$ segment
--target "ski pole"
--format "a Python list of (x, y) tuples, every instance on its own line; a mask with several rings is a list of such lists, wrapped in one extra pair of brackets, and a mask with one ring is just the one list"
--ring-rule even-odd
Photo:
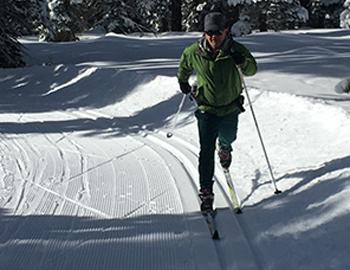
[(178, 116), (180, 112), (181, 111), (184, 104), (185, 100), (187, 96), (188, 95), (183, 95), (182, 99), (179, 105), (178, 110), (175, 115), (173, 124), (172, 125), (169, 132), (166, 134), (167, 138), (171, 138), (173, 136), (173, 132), (175, 128), (177, 125), (178, 120)]
[(277, 188), (276, 181), (274, 177), (269, 159), (267, 153), (263, 140), (262, 135), (260, 131), (255, 113), (253, 107), (247, 88), (246, 83), (245, 83), (241, 69), (239, 67), (240, 80), (241, 78), (242, 85), (247, 97), (249, 106), (252, 114), (253, 118), (257, 131), (261, 144), (265, 157), (270, 173), (275, 192), (273, 193), (278, 194), (282, 192)]

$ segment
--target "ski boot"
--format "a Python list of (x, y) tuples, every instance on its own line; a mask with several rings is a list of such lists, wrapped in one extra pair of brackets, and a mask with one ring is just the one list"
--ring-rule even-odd
[(230, 149), (224, 148), (225, 147), (220, 147), (219, 152), (218, 150), (218, 154), (220, 161), (220, 163), (223, 169), (227, 170), (230, 166), (232, 161), (232, 158)]
[(201, 201), (201, 203), (200, 208), (202, 213), (209, 213), (213, 212), (213, 207), (214, 195), (211, 189), (209, 188), (202, 188), (204, 189), (200, 189), (199, 197)]

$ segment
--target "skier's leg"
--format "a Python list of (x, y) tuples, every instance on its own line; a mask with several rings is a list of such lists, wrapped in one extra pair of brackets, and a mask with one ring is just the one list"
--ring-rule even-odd
[(202, 111), (197, 110), (195, 114), (198, 121), (199, 138), (200, 142), (199, 165), (200, 187), (202, 190), (207, 189), (212, 190), (213, 183), (214, 167), (215, 149), (215, 145), (218, 133), (217, 124), (217, 117), (211, 114), (200, 112)]
[(225, 116), (221, 117), (218, 123), (219, 150), (218, 153), (222, 167), (226, 169), (230, 166), (232, 158), (231, 155), (232, 148), (231, 144), (236, 140), (238, 127), (238, 121), (239, 111), (237, 111)]

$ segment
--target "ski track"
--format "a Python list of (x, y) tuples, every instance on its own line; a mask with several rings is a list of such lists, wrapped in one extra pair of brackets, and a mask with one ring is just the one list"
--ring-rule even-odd
[[(170, 178), (181, 201), (185, 211), (184, 212), (183, 225), (187, 235), (186, 239), (189, 239), (188, 246), (190, 246), (192, 262), (191, 266), (200, 268), (201, 269), (224, 269), (221, 263), (218, 255), (218, 251), (210, 238), (207, 226), (201, 214), (200, 213), (188, 215), (193, 211), (193, 206), (194, 204), (197, 210), (199, 206), (199, 202), (197, 198), (197, 186), (192, 176), (193, 170), (195, 170), (194, 166), (191, 162), (185, 167), (181, 160), (179, 160), (177, 156), (170, 152), (154, 140), (154, 137), (150, 140), (147, 135), (143, 140), (151, 147), (156, 154), (160, 156), (165, 167), (171, 176)], [(198, 240), (194, 241), (193, 239), (199, 232), (204, 233), (208, 237), (203, 240), (199, 241)], [(200, 251), (205, 246), (210, 253), (208, 257), (205, 258), (196, 252)], [(198, 224), (194, 224), (194, 222), (188, 220), (193, 220), (194, 216), (196, 219)], [(191, 190), (186, 189), (188, 185), (192, 187)], [(176, 163), (171, 162), (171, 159), (176, 160)], [(182, 175), (179, 175), (179, 168), (182, 173)], [(190, 166), (190, 173), (187, 168), (189, 165)], [(177, 175), (178, 177), (173, 177), (173, 175)], [(190, 218), (186, 216), (192, 216)]]
[[(11, 135), (10, 146), (6, 144), (7, 151), (14, 151), (15, 165), (22, 182), (19, 194), (14, 208), (14, 214), (26, 214), (23, 219), (12, 228), (8, 225), (0, 236), (0, 259), (12, 254), (6, 247), (14, 247), (23, 241), (17, 237), (22, 234), (31, 239), (25, 244), (36, 248), (23, 250), (25, 254), (22, 259), (12, 256), (6, 265), (24, 266), (31, 263), (40, 269), (87, 269), (109, 269), (120, 260), (131, 262), (126, 250), (118, 257), (111, 251), (117, 249), (112, 246), (115, 240), (110, 236), (101, 240), (110, 242), (105, 258), (110, 260), (95, 260), (84, 255), (89, 253), (92, 246), (98, 240), (84, 240), (74, 241), (74, 235), (77, 230), (89, 230), (89, 223), (85, 224), (74, 218), (69, 221), (62, 240), (50, 240), (55, 231), (47, 230), (43, 232), (34, 229), (33, 219), (27, 214), (52, 216), (45, 221), (48, 227), (60, 229), (54, 222), (54, 216), (66, 215), (105, 218), (111, 220), (104, 227), (113, 226), (113, 217), (125, 219), (135, 217), (162, 214), (180, 214), (179, 229), (174, 233), (170, 233), (168, 229), (169, 224), (162, 224), (162, 241), (158, 243), (175, 241), (179, 246), (179, 236), (185, 242), (180, 244), (189, 249), (190, 253), (174, 254), (165, 246), (165, 256), (175, 265), (181, 260), (185, 269), (195, 269), (199, 266), (203, 269), (230, 269), (235, 263), (232, 253), (225, 245), (229, 245), (234, 248), (228, 239), (232, 229), (222, 222), (222, 217), (218, 217), (219, 232), (225, 236), (222, 241), (213, 242), (210, 238), (207, 226), (201, 214), (188, 214), (199, 207), (197, 196), (198, 184), (194, 179), (198, 179), (196, 166), (198, 150), (187, 142), (175, 136), (169, 143), (162, 133), (153, 135), (148, 133), (146, 136), (128, 135), (123, 139), (133, 144), (126, 147), (113, 139), (99, 141), (97, 145), (91, 145), (88, 139), (72, 133), (62, 132), (58, 134), (43, 134), (38, 137), (39, 143), (44, 141), (48, 144), (40, 145), (31, 143), (25, 136)], [(235, 224), (235, 233), (239, 233), (244, 246), (250, 255), (249, 269), (260, 269), (262, 259), (260, 253), (252, 246), (251, 241), (243, 229), (245, 220), (231, 212), (229, 225)], [(76, 112), (63, 112), (64, 116), (88, 118), (94, 120), (99, 117), (114, 118), (107, 114), (89, 110)], [(218, 188), (228, 208), (230, 203), (223, 183), (218, 180)], [(203, 261), (203, 254), (198, 254), (203, 245), (207, 247), (210, 257)], [(47, 246), (35, 245), (38, 238), (47, 239)], [(148, 241), (150, 237), (140, 232), (137, 241)], [(77, 249), (75, 260), (66, 250)], [(137, 261), (130, 264), (130, 269), (140, 269)], [(118, 188), (115, 180), (121, 177), (125, 179)], [(132, 196), (132, 192), (145, 195), (135, 200)], [(1, 159), (2, 170), (6, 172), (6, 166)], [(205, 236), (198, 239), (197, 232), (201, 232)], [(184, 190), (188, 185), (192, 187), (190, 192)], [(31, 259), (30, 254), (42, 254)], [(181, 174), (185, 180), (179, 180)], [(191, 195), (185, 198), (183, 193)], [(246, 267), (245, 262), (238, 262)], [(216, 175), (217, 180), (223, 177)], [(138, 255), (143, 256), (140, 249)], [(26, 117), (21, 115), (21, 121)], [(129, 250), (130, 254), (135, 250)]]
[(12, 139), (13, 145), (13, 150), (19, 154), (15, 159), (15, 163), (17, 170), (19, 174), (19, 181), (21, 182), (19, 190), (21, 191), (17, 192), (18, 196), (16, 204), (13, 207), (15, 213), (21, 213), (26, 201), (26, 198), (29, 191), (29, 182), (33, 181), (36, 177), (37, 173), (37, 166), (34, 165), (29, 157), (30, 155), (26, 149), (26, 147), (20, 141), (24, 141), (21, 137)]
[[(150, 169), (146, 170), (146, 167), (142, 164), (144, 163), (140, 163), (142, 170), (143, 173), (148, 184), (146, 187), (148, 198), (146, 198), (150, 203), (148, 206), (143, 203), (137, 203), (138, 207), (136, 209), (126, 215), (129, 216), (135, 213), (140, 210), (149, 208), (148, 209), (148, 211), (152, 213), (153, 212), (157, 212), (155, 208), (157, 204), (150, 204), (152, 203), (152, 199), (156, 199), (151, 197), (150, 192), (151, 188), (149, 186), (150, 183), (157, 183), (157, 181), (150, 181), (148, 176), (147, 175), (148, 172), (150, 176), (155, 176), (159, 175), (159, 170), (153, 171), (155, 172), (150, 173), (151, 171)], [(144, 161), (144, 162), (151, 157), (155, 155), (153, 154), (147, 152), (140, 156), (147, 157)], [(224, 269), (220, 262), (222, 260), (218, 259), (219, 263), (215, 265), (215, 269), (217, 269), (217, 266), (220, 265), (220, 269)], [(168, 168), (167, 163), (163, 158), (161, 158), (161, 162), (165, 165), (165, 168)], [(202, 268), (205, 269), (212, 269), (213, 265), (211, 262), (210, 267), (207, 268), (203, 263)], [(195, 183), (192, 182), (193, 190), (195, 195), (197, 192), (197, 188), (194, 188)], [(160, 156), (155, 149), (151, 147), (151, 148), (156, 154)], [(198, 259), (196, 264), (201, 264), (200, 259)], [(172, 178), (171, 173), (169, 173), (169, 177)], [(216, 256), (218, 256), (218, 251), (216, 251)], [(175, 183), (176, 189), (177, 190), (179, 189), (178, 188)], [(138, 194), (142, 194), (142, 192), (137, 192)], [(160, 205), (164, 205), (164, 201), (163, 203), (160, 203)], [(149, 146), (149, 142), (148, 144), (146, 143), (147, 146)], [(103, 117), (107, 117), (104, 114)], [(203, 226), (206, 228), (206, 225)], [(193, 178), (189, 178), (192, 179), (193, 182)], [(138, 155), (133, 154), (136, 156)]]
[[(247, 254), (251, 254), (251, 259), (253, 262), (248, 269), (261, 269), (262, 257), (259, 252), (254, 246), (246, 231), (244, 229), (243, 221), (245, 217), (241, 216), (237, 217), (234, 213), (230, 199), (226, 189), (226, 185), (224, 177), (221, 171), (221, 169), (216, 163), (215, 174), (216, 183), (214, 188), (219, 189), (214, 193), (218, 196), (221, 192), (227, 204), (231, 209), (229, 216), (234, 222), (239, 231), (238, 233), (242, 236), (244, 241), (243, 245), (247, 249), (245, 253)], [(175, 136), (170, 140), (172, 143), (165, 142), (166, 133), (161, 131), (159, 136), (155, 135), (157, 139), (162, 141), (162, 144), (172, 145), (170, 149), (173, 147), (179, 151), (179, 154), (174, 154), (174, 149), (172, 153), (179, 160), (179, 155), (184, 155), (181, 159), (187, 159), (187, 163), (191, 163), (192, 168), (191, 171), (196, 170), (196, 166), (187, 158), (192, 154), (197, 161), (198, 157), (199, 149), (198, 149), (181, 138)], [(235, 263), (229, 259), (232, 254), (230, 254), (235, 248), (235, 246), (231, 246), (230, 248), (221, 246), (219, 240), (215, 245), (216, 252), (222, 269), (229, 269), (231, 265)], [(195, 194), (197, 193), (198, 185), (193, 179), (197, 179), (197, 177), (192, 174), (191, 179)], [(222, 230), (226, 233), (232, 233), (233, 235), (237, 235), (237, 231), (232, 228), (226, 228)], [(224, 223), (220, 221), (220, 210), (216, 217), (219, 227), (219, 235), (220, 233), (220, 226), (222, 228)], [(246, 265), (236, 265), (238, 269), (245, 269)], [(186, 149), (188, 153), (186, 155), (185, 153)], [(185, 150), (180, 150), (181, 148)], [(183, 161), (178, 160), (183, 163)]]
[[(93, 197), (92, 202), (97, 202), (98, 204), (101, 200), (101, 196), (104, 199), (109, 194), (108, 198), (113, 198), (113, 202), (107, 206), (96, 204), (95, 207), (109, 209), (109, 211), (113, 210), (113, 206), (115, 205), (115, 198), (117, 197), (116, 188), (116, 183), (111, 180), (116, 178), (116, 172), (114, 159), (118, 158), (122, 158), (124, 156), (116, 154), (112, 151), (108, 153), (103, 149), (109, 149), (111, 142), (108, 142), (104, 147), (100, 146), (95, 150), (102, 152), (104, 157), (102, 162), (102, 160), (93, 167), (91, 169), (91, 173), (96, 174), (98, 170), (95, 170), (100, 166), (105, 166), (112, 167), (113, 174), (106, 178), (103, 174), (101, 179), (98, 174), (94, 177), (90, 177), (96, 179), (91, 184), (94, 188), (100, 194), (95, 194), (95, 200)], [(78, 115), (82, 117), (91, 119), (95, 120), (101, 115), (91, 113), (91, 109), (89, 112), (79, 112)], [(107, 182), (111, 182), (114, 187), (113, 190), (116, 192), (114, 194), (110, 194), (111, 189), (110, 186), (111, 184)], [(142, 164), (136, 157), (137, 164)], [(85, 170), (82, 170), (85, 174), (89, 169), (86, 168)], [(116, 144), (120, 147), (115, 148), (123, 148), (119, 143)], [(127, 153), (129, 154), (133, 154), (133, 150)], [(132, 202), (137, 204), (139, 202)], [(103, 202), (108, 200), (102, 200)], [(113, 215), (115, 213), (110, 213)], [(142, 179), (139, 180), (142, 182)], [(126, 171), (126, 169), (123, 170)]]
[[(164, 183), (167, 183), (166, 179), (173, 178), (169, 170), (164, 170), (163, 167), (167, 168), (165, 161), (152, 149), (147, 145), (141, 148), (136, 152), (130, 153), (135, 165), (135, 159), (140, 168), (144, 179), (146, 180), (144, 186), (140, 185), (142, 181), (135, 187), (143, 189), (135, 193), (140, 194), (145, 194), (144, 198), (140, 201), (136, 202), (137, 207), (124, 215), (124, 217), (129, 217), (136, 214), (142, 215), (162, 213), (182, 213), (183, 209), (174, 209), (174, 207), (179, 207), (179, 198), (173, 196), (173, 192), (170, 192), (172, 187), (166, 188)], [(175, 264), (179, 261), (175, 258), (175, 254), (167, 254), (172, 260), (169, 264)], [(172, 241), (173, 235), (168, 233), (169, 234), (163, 236), (164, 238)], [(159, 209), (158, 205), (162, 206), (167, 205), (164, 209)], [(128, 136), (128, 138), (137, 141), (135, 138)], [(164, 187), (164, 189), (159, 189), (159, 187)], [(138, 172), (138, 177), (141, 177)], [(129, 158), (127, 155), (125, 158)], [(130, 184), (130, 181), (126, 182)], [(141, 192), (142, 190), (147, 192)], [(162, 195), (167, 195), (166, 197)]]

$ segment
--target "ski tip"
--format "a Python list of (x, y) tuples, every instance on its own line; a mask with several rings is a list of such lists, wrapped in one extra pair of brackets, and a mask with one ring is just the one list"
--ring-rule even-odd
[(214, 240), (219, 240), (220, 239), (218, 231), (217, 230), (213, 233), (212, 238)]

